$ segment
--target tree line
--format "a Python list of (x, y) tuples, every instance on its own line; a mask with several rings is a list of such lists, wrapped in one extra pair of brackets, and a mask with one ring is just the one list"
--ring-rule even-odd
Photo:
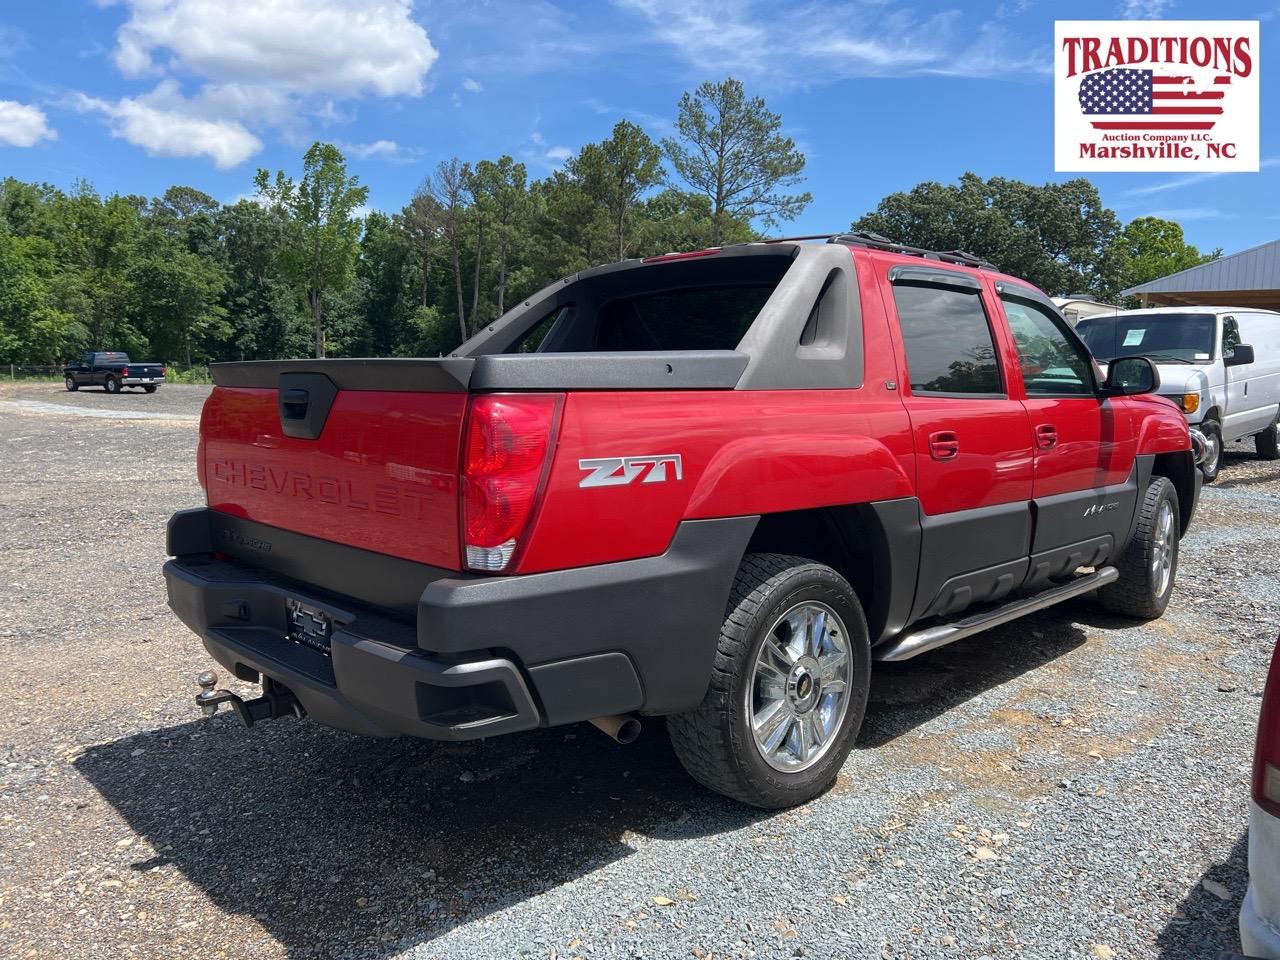
[[(303, 157), (301, 176), (258, 170), (252, 196), (226, 205), (192, 186), (173, 186), (157, 197), (101, 195), (86, 181), (66, 189), (9, 178), (0, 183), (0, 363), (52, 363), (90, 349), (111, 349), (188, 366), (219, 360), (322, 356), (432, 356), (444, 353), (547, 283), (597, 263), (754, 240), (804, 211), (812, 196), (799, 190), (806, 158), (782, 132), (782, 118), (730, 78), (703, 84), (680, 99), (673, 137), (657, 141), (627, 119), (617, 122), (607, 139), (586, 145), (546, 178), (535, 179), (511, 156), (476, 161), (443, 160), (398, 212), (366, 211), (367, 191), (336, 146), (316, 142)], [(930, 183), (888, 197), (851, 226), (931, 249), (966, 249), (1055, 293), (1113, 296), (1124, 287), (1205, 260), (1172, 222), (1143, 217), (1123, 227), (1086, 179), (1042, 186), (965, 174), (956, 186)]]

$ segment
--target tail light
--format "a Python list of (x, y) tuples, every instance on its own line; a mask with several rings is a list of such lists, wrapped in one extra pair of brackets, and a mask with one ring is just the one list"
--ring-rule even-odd
[(1253, 800), (1271, 815), (1280, 817), (1280, 644), (1278, 644), (1271, 663), (1268, 680), (1264, 692), (1259, 722), (1253, 777)]
[(167, 375), (166, 368), (162, 366), (159, 369), (159, 376), (164, 377)]
[(124, 366), (121, 371), (121, 376), (125, 377), (129, 377), (129, 370), (127, 366)]
[(471, 399), (465, 438), (462, 478), (463, 551), (467, 568), (496, 573), (510, 569), (541, 493), (550, 461), (563, 398), (560, 394), (533, 394), (525, 395), (482, 395)]

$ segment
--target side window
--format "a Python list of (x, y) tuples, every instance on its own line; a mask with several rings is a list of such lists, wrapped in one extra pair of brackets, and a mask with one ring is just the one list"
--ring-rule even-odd
[(1000, 375), (992, 333), (978, 291), (925, 284), (895, 282), (894, 295), (904, 343), (912, 392), (918, 395), (1006, 397)]
[(1061, 321), (1036, 305), (1019, 300), (1001, 298), (1020, 359), (1020, 364), (1028, 396), (1063, 396), (1092, 395), (1094, 390), (1089, 361), (1073, 341), (1062, 331)]
[(1234, 317), (1228, 316), (1223, 319), (1222, 352), (1224, 359), (1234, 356), (1234, 348), (1242, 342), (1237, 322)]

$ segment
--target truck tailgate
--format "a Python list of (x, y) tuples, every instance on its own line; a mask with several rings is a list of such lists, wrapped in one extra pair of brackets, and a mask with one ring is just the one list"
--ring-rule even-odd
[(339, 388), (316, 440), (287, 436), (282, 426), (279, 391), (274, 387), (217, 385), (204, 406), (201, 424), (200, 470), (210, 509), (306, 535), (445, 568), (459, 570), (458, 464), (467, 393)]

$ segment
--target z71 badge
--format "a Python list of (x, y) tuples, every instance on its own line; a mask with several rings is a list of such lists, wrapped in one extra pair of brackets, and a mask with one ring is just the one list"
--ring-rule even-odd
[(632, 483), (643, 475), (642, 483), (664, 482), (671, 478), (670, 473), (674, 474), (674, 480), (682, 480), (682, 462), (680, 454), (625, 457), (611, 457), (579, 460), (579, 468), (589, 473), (579, 483), (580, 488), (624, 485)]

